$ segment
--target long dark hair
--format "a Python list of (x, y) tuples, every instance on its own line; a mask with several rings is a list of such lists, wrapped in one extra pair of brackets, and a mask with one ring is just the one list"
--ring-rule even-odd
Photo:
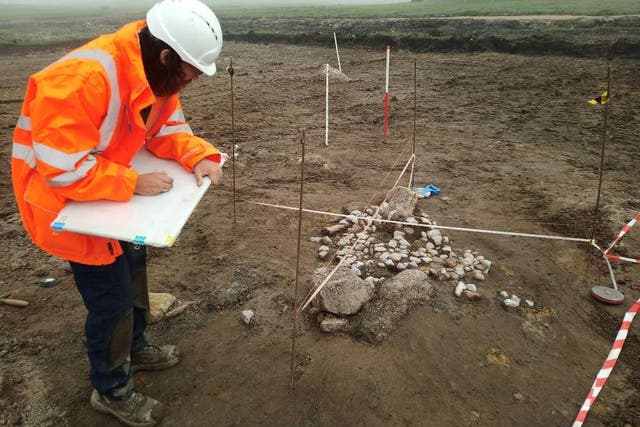
[[(146, 25), (138, 32), (141, 49), (142, 58), (146, 77), (152, 91), (158, 97), (164, 97), (172, 95), (180, 91), (184, 85), (185, 77), (182, 65), (182, 61), (178, 54), (167, 44), (161, 40), (153, 36)], [(161, 53), (164, 49), (168, 49), (167, 64), (161, 63)]]

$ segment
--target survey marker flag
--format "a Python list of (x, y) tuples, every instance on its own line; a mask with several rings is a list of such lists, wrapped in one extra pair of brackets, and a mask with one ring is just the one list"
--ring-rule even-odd
[(592, 105), (603, 104), (607, 104), (608, 102), (608, 91), (604, 91), (599, 97), (592, 99), (591, 99), (587, 102)]

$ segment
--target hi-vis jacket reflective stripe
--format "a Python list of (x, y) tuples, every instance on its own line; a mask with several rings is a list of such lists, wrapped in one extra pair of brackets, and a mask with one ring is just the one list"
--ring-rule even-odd
[[(125, 202), (132, 197), (138, 174), (130, 168), (131, 160), (143, 145), (159, 157), (174, 159), (190, 171), (196, 163), (207, 157), (219, 158), (218, 150), (202, 139), (194, 136), (184, 117), (177, 95), (166, 98), (155, 98), (146, 80), (137, 33), (145, 21), (128, 24), (113, 34), (101, 36), (67, 55), (43, 70), (30, 77), (24, 101), (14, 134), (12, 154), (12, 179), (17, 202), (25, 227), (35, 244), (50, 254), (79, 263), (97, 265), (112, 263), (122, 251), (117, 241), (68, 232), (56, 232), (49, 226), (68, 200), (83, 201), (101, 199)], [(139, 112), (148, 106), (152, 106), (145, 126)]]

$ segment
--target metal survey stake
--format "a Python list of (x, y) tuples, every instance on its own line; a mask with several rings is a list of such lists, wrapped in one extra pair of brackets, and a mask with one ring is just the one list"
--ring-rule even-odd
[(412, 155), (414, 159), (412, 164), (408, 188), (412, 188), (414, 184), (415, 155), (416, 151), (416, 137), (417, 103), (417, 60), (418, 59), (414, 58), (414, 84), (413, 123), (412, 149)]
[(604, 118), (602, 138), (600, 163), (599, 180), (596, 202), (594, 211), (592, 231), (592, 239), (596, 239), (595, 238), (599, 209), (599, 205), (602, 187), (603, 175), (605, 152), (607, 128), (609, 105), (609, 100), (611, 99), (610, 88), (610, 80), (611, 68), (608, 64), (607, 75), (607, 87), (606, 91), (607, 95), (607, 99), (604, 103), (605, 108), (604, 113)]
[(299, 200), (298, 223), (298, 235), (295, 276), (294, 297), (292, 313), (292, 339), (291, 362), (291, 367), (290, 390), (293, 390), (294, 386), (295, 362), (295, 343), (297, 324), (297, 317), (298, 313), (296, 307), (298, 296), (299, 271), (300, 259), (301, 237), (301, 233), (303, 209), (304, 168), (305, 158), (305, 145), (306, 131), (303, 127), (300, 132), (301, 155), (300, 178), (300, 191)]
[(234, 89), (233, 78), (234, 76), (233, 59), (234, 58), (230, 57), (230, 61), (227, 70), (230, 76), (230, 87), (231, 109), (231, 123), (232, 145), (232, 171), (233, 193), (233, 223), (236, 224), (236, 185), (235, 162), (235, 130), (234, 107)]

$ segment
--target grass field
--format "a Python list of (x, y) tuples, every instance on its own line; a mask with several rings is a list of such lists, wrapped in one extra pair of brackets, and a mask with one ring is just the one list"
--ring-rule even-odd
[[(623, 15), (640, 14), (640, 0), (612, 0), (604, 2), (600, 0), (531, 1), (523, 0), (426, 0), (417, 2), (381, 5), (355, 6), (309, 6), (303, 7), (225, 6), (215, 10), (223, 21), (228, 20), (260, 18), (372, 18), (458, 16), (517, 15)], [(147, 5), (125, 7), (99, 6), (72, 7), (68, 6), (31, 6), (11, 5), (1, 5), (0, 24), (0, 45), (32, 45), (89, 39), (103, 33), (113, 31), (125, 22), (136, 19), (143, 19)]]
[(250, 8), (246, 7), (227, 7), (220, 10), (221, 16), (236, 17), (291, 17), (295, 16), (308, 17), (414, 17), (478, 15), (555, 15), (559, 14), (576, 15), (613, 15), (636, 14), (640, 13), (640, 2), (636, 0), (612, 0), (603, 2), (598, 0), (531, 1), (523, 0), (427, 0), (418, 2), (383, 5), (359, 6), (297, 7)]
[[(426, 0), (422, 1), (381, 5), (353, 6), (334, 6), (266, 7), (262, 4), (238, 6), (221, 6), (215, 10), (223, 17), (319, 17), (400, 17), (480, 15), (553, 15), (561, 14), (574, 15), (620, 15), (640, 13), (640, 2), (636, 0), (566, 0), (560, 1), (550, 0), (538, 1), (516, 0)], [(90, 15), (115, 14), (123, 16), (142, 15), (148, 6), (113, 7), (88, 5), (83, 7), (38, 5), (28, 6), (8, 4), (2, 6), (3, 12), (0, 16), (0, 21), (9, 21), (22, 18), (42, 18)]]

